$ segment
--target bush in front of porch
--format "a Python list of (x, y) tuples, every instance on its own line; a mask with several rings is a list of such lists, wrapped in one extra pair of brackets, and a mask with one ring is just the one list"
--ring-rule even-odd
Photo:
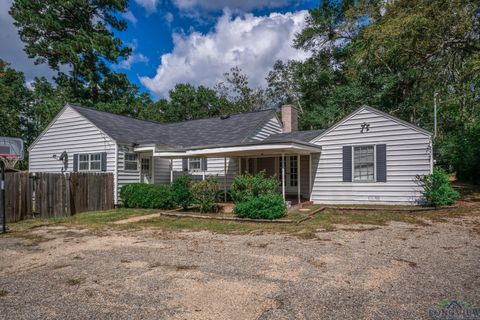
[(176, 205), (171, 192), (170, 187), (161, 185), (137, 183), (134, 183), (123, 186), (120, 192), (120, 196), (122, 200), (123, 205), (127, 208), (168, 209), (173, 209)]
[(174, 201), (177, 205), (181, 206), (183, 210), (187, 210), (194, 201), (193, 193), (191, 189), (192, 185), (190, 176), (185, 175), (183, 176), (179, 176), (174, 179), (172, 183), (171, 189)]
[(248, 174), (237, 176), (234, 181), (232, 188), (232, 197), (235, 203), (234, 212), (237, 216), (242, 218), (265, 219), (275, 219), (283, 217), (286, 212), (286, 206), (283, 199), (277, 191), (277, 180), (271, 177), (267, 177), (263, 171), (255, 175)]
[(195, 202), (200, 206), (200, 212), (204, 213), (211, 212), (217, 212), (218, 210), (217, 200), (218, 188), (218, 182), (216, 177), (210, 176), (205, 179), (194, 184), (191, 189)]

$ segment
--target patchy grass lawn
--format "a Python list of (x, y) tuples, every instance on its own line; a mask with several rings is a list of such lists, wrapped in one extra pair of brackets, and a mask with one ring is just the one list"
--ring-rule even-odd
[[(472, 207), (465, 208), (461, 206), (457, 208), (432, 211), (407, 212), (389, 211), (387, 209), (366, 211), (340, 210), (333, 208), (329, 208), (317, 213), (307, 220), (297, 223), (286, 224), (209, 220), (190, 218), (179, 218), (159, 216), (147, 220), (137, 221), (121, 224), (114, 224), (120, 220), (152, 214), (159, 211), (152, 209), (129, 209), (123, 208), (106, 211), (87, 212), (64, 218), (44, 219), (32, 219), (10, 224), (11, 235), (27, 238), (36, 237), (30, 231), (42, 226), (52, 226), (56, 225), (79, 228), (86, 228), (94, 232), (105, 230), (123, 230), (156, 229), (168, 231), (180, 231), (184, 230), (197, 231), (207, 230), (216, 233), (233, 234), (262, 233), (273, 233), (290, 234), (302, 238), (313, 238), (317, 232), (335, 230), (337, 225), (361, 224), (374, 225), (384, 225), (392, 221), (404, 222), (419, 225), (428, 225), (430, 221), (437, 222), (445, 221), (445, 219), (469, 214), (480, 214), (480, 212), (472, 211)], [(322, 207), (321, 205), (312, 205), (309, 212), (292, 211), (284, 218), (299, 221), (310, 213)]]

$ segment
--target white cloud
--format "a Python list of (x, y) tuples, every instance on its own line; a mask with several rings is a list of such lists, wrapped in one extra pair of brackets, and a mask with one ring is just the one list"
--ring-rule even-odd
[(234, 10), (250, 11), (254, 9), (271, 8), (275, 8), (284, 7), (296, 1), (288, 0), (173, 0), (174, 4), (181, 10), (189, 11), (191, 10), (200, 9), (208, 11), (218, 11), (227, 8)]
[(188, 35), (173, 34), (174, 48), (172, 52), (161, 56), (161, 62), (154, 77), (140, 77), (140, 82), (158, 97), (165, 97), (176, 83), (190, 83), (196, 85), (213, 86), (224, 78), (223, 74), (228, 71), (231, 67), (238, 66), (249, 76), (250, 85), (254, 86), (265, 85), (265, 77), (276, 60), (301, 59), (307, 58), (307, 53), (292, 48), (292, 42), (296, 33), (300, 31), (304, 25), (307, 11), (281, 14), (273, 13), (268, 16), (257, 17), (250, 14), (234, 18), (227, 11), (220, 17), (213, 31), (207, 34), (202, 34), (195, 31)]
[(16, 70), (24, 72), (27, 81), (32, 81), (34, 77), (44, 76), (48, 79), (55, 75), (57, 73), (52, 70), (45, 64), (39, 65), (35, 65), (33, 59), (28, 58), (27, 54), (23, 51), (24, 45), (19, 37), (17, 28), (13, 24), (13, 19), (8, 12), (12, 4), (12, 0), (8, 0), (6, 1), (0, 1), (0, 58), (11, 64), (11, 67), (15, 68)]
[(134, 25), (136, 25), (138, 21), (136, 17), (135, 18), (134, 14), (129, 10), (123, 13), (122, 12), (122, 17), (133, 24)]
[(157, 6), (159, 2), (159, 0), (135, 0), (135, 2), (146, 10), (147, 15), (152, 13), (156, 12)]
[(171, 12), (167, 12), (165, 15), (165, 20), (167, 21), (168, 25), (171, 25), (174, 19), (174, 17), (172, 13)]
[(130, 70), (133, 64), (138, 63), (148, 63), (149, 59), (144, 55), (140, 53), (139, 54), (133, 53), (125, 60), (122, 60), (121, 62), (116, 65), (112, 66), (112, 69), (117, 70), (123, 69), (126, 70)]
[(138, 46), (138, 41), (137, 39), (133, 39), (133, 41), (125, 44), (132, 49), (132, 51), (131, 55), (126, 59), (121, 61), (117, 64), (112, 66), (112, 69), (117, 70), (123, 69), (124, 70), (130, 70), (133, 64), (138, 63), (148, 63), (149, 61), (148, 57), (147, 57), (141, 53), (135, 53), (136, 50)]

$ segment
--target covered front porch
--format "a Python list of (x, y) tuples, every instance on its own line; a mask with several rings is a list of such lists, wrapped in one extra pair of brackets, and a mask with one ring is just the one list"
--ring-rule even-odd
[[(313, 181), (321, 150), (320, 146), (300, 141), (264, 142), (253, 142), (235, 146), (215, 146), (199, 147), (182, 150), (170, 150), (157, 146), (139, 146), (134, 150), (141, 155), (141, 159), (151, 157), (153, 163), (168, 161), (168, 173), (170, 184), (176, 176), (188, 174), (195, 180), (200, 180), (212, 175), (217, 177), (220, 186), (224, 191), (226, 201), (227, 193), (237, 175), (246, 173), (255, 174), (263, 171), (268, 176), (276, 177), (278, 181), (278, 191), (283, 197), (285, 201), (289, 201), (293, 204), (310, 200)], [(152, 164), (151, 167), (155, 170), (160, 166)], [(157, 176), (158, 172), (153, 172), (153, 177)], [(145, 170), (145, 162), (141, 168)], [(161, 179), (164, 184), (166, 179)], [(156, 183), (160, 181), (150, 181)]]

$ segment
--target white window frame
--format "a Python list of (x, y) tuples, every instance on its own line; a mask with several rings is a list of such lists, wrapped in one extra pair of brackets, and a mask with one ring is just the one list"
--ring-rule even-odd
[[(361, 145), (353, 145), (352, 148), (352, 182), (359, 183), (375, 183), (377, 178), (376, 173), (376, 145), (374, 144), (365, 144)], [(373, 180), (356, 180), (355, 177), (355, 148), (359, 148), (360, 147), (373, 147)]]
[[(133, 152), (125, 152), (124, 155), (124, 171), (135, 172), (137, 172), (139, 169), (139, 165), (138, 161), (139, 157), (138, 154), (137, 154)], [(136, 169), (127, 169), (127, 162), (131, 163), (135, 163), (136, 167)], [(135, 155), (135, 160), (127, 160), (127, 155)]]
[[(100, 152), (95, 152), (97, 153), (85, 153), (79, 154), (78, 163), (78, 171), (84, 171), (82, 172), (92, 171), (96, 172), (97, 171), (101, 171), (102, 159), (101, 160), (102, 157)], [(92, 169), (92, 162), (97, 162), (100, 164), (99, 165), (98, 169)], [(81, 163), (88, 163), (88, 168), (86, 169), (81, 169)], [(99, 160), (92, 160), (92, 158), (94, 155), (98, 155), (99, 156)], [(81, 158), (83, 156), (87, 156), (88, 158), (88, 160), (86, 161), (82, 161)]]
[[(202, 171), (202, 158), (188, 158), (188, 171), (193, 172), (198, 172)], [(199, 166), (198, 168), (192, 168), (191, 162), (197, 162), (198, 160)]]

